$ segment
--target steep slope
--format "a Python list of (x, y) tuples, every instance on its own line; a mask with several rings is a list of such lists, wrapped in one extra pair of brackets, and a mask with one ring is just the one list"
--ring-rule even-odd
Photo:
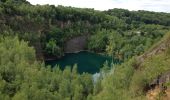
[(141, 63), (143, 63), (145, 59), (151, 57), (155, 55), (157, 55), (164, 52), (168, 49), (169, 49), (170, 45), (170, 33), (167, 33), (159, 42), (155, 44), (148, 50), (143, 54), (141, 56), (137, 57), (137, 61)]
[[(128, 59), (135, 55), (140, 55), (154, 43), (160, 39), (170, 28), (170, 24), (169, 18), (170, 14), (166, 13), (151, 12), (143, 11), (138, 11), (134, 12), (132, 11), (115, 9), (107, 11), (97, 11), (93, 9), (84, 9), (80, 8), (68, 7), (49, 5), (32, 5), (24, 0), (4, 0), (0, 2), (0, 34), (7, 35), (18, 35), (19, 38), (28, 41), (30, 45), (36, 49), (37, 58), (40, 59), (49, 57), (54, 58), (63, 56), (66, 51), (68, 50), (65, 45), (73, 45), (70, 52), (75, 52), (75, 51), (84, 49), (99, 53), (108, 54), (114, 54), (118, 58), (123, 59)], [(80, 36), (87, 36), (87, 39), (84, 39), (84, 41), (76, 41), (84, 45), (79, 49), (79, 44), (68, 41)]]
[[(162, 40), (155, 44), (155, 45), (142, 55), (138, 57), (136, 59), (138, 63), (137, 65), (138, 65), (132, 78), (130, 89), (134, 91), (134, 95), (138, 94), (139, 95), (147, 93), (147, 98), (149, 94), (153, 92), (155, 95), (152, 97), (147, 99), (151, 100), (156, 98), (166, 99), (163, 97), (165, 96), (169, 96), (169, 93), (165, 90), (169, 90), (169, 88), (166, 84), (170, 82), (169, 78), (170, 74), (169, 72), (170, 70), (169, 62), (170, 64), (170, 33), (167, 33)], [(135, 92), (136, 90), (136, 94)]]
[[(123, 27), (124, 22), (120, 19), (116, 17), (112, 16), (110, 16), (100, 11), (96, 11), (92, 9), (83, 9), (70, 7), (66, 7), (60, 6), (56, 7), (53, 5), (33, 5), (23, 2), (26, 0), (3, 0), (3, 2), (0, 1), (0, 33), (13, 35), (16, 34), (21, 38), (25, 40), (30, 42), (30, 45), (34, 46), (37, 52), (37, 58), (41, 58), (42, 54), (47, 55), (55, 56), (59, 56), (63, 55), (64, 51), (68, 51), (64, 48), (67, 43), (67, 41), (75, 37), (82, 36), (89, 34), (96, 34), (96, 30), (97, 31), (103, 28), (112, 29), (117, 29)], [(53, 48), (58, 49), (53, 52), (52, 51)], [(76, 49), (76, 44), (75, 46), (74, 44), (75, 48), (72, 49)], [(111, 26), (112, 23), (115, 26)], [(47, 45), (51, 45), (48, 48)], [(77, 41), (80, 42), (82, 41)], [(52, 45), (50, 44), (53, 43)], [(55, 47), (53, 46), (56, 45)], [(74, 52), (76, 51), (71, 51)]]
[(169, 72), (170, 70), (170, 64), (169, 66), (170, 60), (170, 33), (167, 33), (162, 39), (162, 40), (157, 43), (141, 56), (137, 57), (136, 61), (138, 62), (137, 66), (133, 75), (130, 87), (131, 90), (133, 91), (134, 95), (138, 94), (138, 96), (147, 93), (147, 98), (148, 96), (148, 94), (152, 93), (156, 95), (152, 97), (148, 99), (151, 100), (152, 100), (156, 98), (160, 98), (165, 99), (164, 95), (168, 96), (169, 94), (166, 90), (168, 89), (166, 84), (170, 82), (169, 78), (170, 74)]
[(157, 98), (157, 97), (162, 98), (166, 98), (169, 97), (169, 78), (170, 72), (169, 74), (170, 66), (170, 38), (170, 33), (167, 33), (163, 38), (146, 52), (140, 56), (136, 57), (133, 58), (127, 61), (120, 65), (115, 65), (108, 75), (102, 80), (102, 89), (96, 97), (95, 95), (95, 99), (104, 100), (145, 100), (149, 97), (150, 100)]

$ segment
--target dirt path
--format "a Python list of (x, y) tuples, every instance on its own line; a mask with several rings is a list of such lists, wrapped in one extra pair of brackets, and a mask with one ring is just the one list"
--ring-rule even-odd
[(161, 89), (157, 86), (156, 88), (148, 91), (146, 95), (147, 99), (148, 100), (170, 100), (170, 89), (169, 87), (166, 91), (165, 89), (165, 93), (160, 95), (161, 91)]
[(154, 88), (156, 89), (149, 90), (146, 95), (147, 99), (148, 100), (157, 100), (158, 97), (160, 92), (161, 92), (159, 87), (158, 86)]

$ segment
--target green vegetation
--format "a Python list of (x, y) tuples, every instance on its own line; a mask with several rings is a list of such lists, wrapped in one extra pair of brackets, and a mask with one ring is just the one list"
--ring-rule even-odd
[[(139, 55), (145, 51), (154, 43), (160, 39), (169, 29), (170, 23), (169, 18), (170, 14), (166, 13), (161, 13), (142, 11), (131, 11), (120, 9), (115, 9), (102, 12), (103, 11), (96, 11), (92, 9), (83, 9), (70, 7), (66, 7), (60, 6), (56, 7), (52, 5), (32, 5), (27, 2), (23, 0), (4, 0), (0, 5), (0, 32), (6, 34), (6, 32), (11, 33), (15, 33), (9, 35), (13, 35), (17, 34), (19, 38), (29, 41), (30, 45), (35, 46), (37, 56), (39, 52), (43, 52), (45, 58), (51, 56), (56, 56), (60, 57), (64, 54), (65, 44), (68, 40), (75, 37), (84, 35), (88, 36), (88, 42), (85, 48), (88, 50), (105, 54), (114, 54), (118, 58), (123, 60), (130, 58), (135, 55)], [(114, 45), (118, 43), (120, 45)], [(110, 49), (108, 53), (109, 47)]]
[(135, 58), (130, 59), (132, 60), (127, 61), (120, 65), (114, 65), (110, 71), (107, 67), (107, 64), (105, 64), (100, 77), (99, 77), (98, 81), (94, 83), (91, 75), (86, 73), (80, 74), (77, 73), (77, 66), (75, 65), (72, 70), (71, 67), (66, 67), (62, 72), (57, 65), (53, 70), (50, 66), (45, 67), (43, 63), (37, 62), (35, 56), (35, 52), (33, 48), (28, 46), (28, 44), (22, 40), (20, 40), (16, 37), (0, 37), (0, 52), (1, 50), (0, 59), (0, 99), (11, 100), (9, 99), (18, 100), (22, 99), (25, 100), (36, 100), (40, 99), (47, 100), (45, 99), (56, 100), (70, 99), (77, 100), (97, 100), (95, 99), (104, 100), (108, 100), (117, 99), (121, 100), (144, 99), (144, 88), (155, 78), (162, 73), (170, 69), (169, 68), (170, 58), (169, 47), (163, 52), (159, 54), (146, 58), (144, 62), (140, 66), (140, 70), (136, 70), (134, 66), (135, 66), (136, 62)]
[(17, 37), (8, 37), (4, 38), (0, 38), (0, 92), (0, 99), (3, 100), (40, 100), (38, 99), (47, 100), (47, 99), (54, 100), (70, 100), (71, 98), (75, 100), (85, 100), (93, 91), (93, 82), (90, 74), (85, 73), (81, 74), (81, 75), (77, 73), (77, 69), (76, 65), (75, 65), (72, 70), (69, 66), (63, 71), (61, 71), (56, 65), (56, 67), (52, 69), (48, 66), (49, 67), (45, 68), (44, 64), (41, 64), (36, 61), (35, 60), (35, 52), (33, 48), (32, 47), (28, 47), (28, 43), (27, 43), (23, 41), (19, 41)]
[[(169, 48), (170, 33), (167, 33), (161, 41), (154, 45), (150, 51), (143, 54), (145, 55), (149, 53), (153, 53), (153, 55), (147, 55), (144, 61), (140, 64), (137, 63), (141, 61), (135, 61), (138, 59), (134, 58), (133, 58), (125, 62), (119, 66), (116, 66), (114, 70), (113, 68), (110, 72), (112, 74), (107, 75), (101, 82), (103, 90), (97, 95), (96, 94), (95, 99), (104, 100), (113, 100), (111, 99), (118, 100), (144, 100), (146, 99), (145, 95), (147, 91), (146, 89), (150, 83), (160, 75), (170, 70), (169, 66), (170, 60), (170, 46)], [(154, 50), (162, 50), (161, 44), (162, 45), (166, 45), (166, 47), (164, 47), (164, 50), (156, 54), (154, 54)], [(163, 84), (168, 86), (169, 82)], [(138, 68), (135, 67), (137, 66)]]
[[(145, 99), (146, 88), (150, 82), (159, 75), (169, 70), (170, 57), (169, 40), (170, 35), (166, 34), (170, 28), (170, 13), (163, 13), (143, 11), (131, 11), (120, 9), (113, 9), (106, 11), (96, 11), (92, 9), (84, 9), (78, 8), (48, 5), (32, 5), (24, 0), (1, 0), (0, 3), (0, 100), (69, 100), (138, 100)], [(85, 48), (90, 51), (116, 57), (124, 61), (121, 65), (114, 65), (109, 69), (107, 63), (102, 66), (104, 66), (101, 70), (99, 78), (95, 81), (92, 79), (92, 75), (87, 73), (78, 74), (76, 65), (72, 68), (68, 66), (63, 71), (57, 66), (51, 69), (51, 66), (47, 66), (42, 62), (35, 60), (40, 58), (40, 56), (44, 56), (44, 60), (48, 59), (48, 57), (60, 57), (64, 55), (65, 44), (68, 40), (78, 36), (84, 36), (84, 35), (88, 37), (87, 44)], [(143, 60), (138, 59), (142, 54), (145, 55)], [(164, 39), (160, 39), (164, 36)], [(156, 44), (152, 47), (155, 42)]]

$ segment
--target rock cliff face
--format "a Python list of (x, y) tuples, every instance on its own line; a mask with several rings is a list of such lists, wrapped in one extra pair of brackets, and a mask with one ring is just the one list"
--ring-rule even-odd
[(75, 53), (80, 51), (85, 50), (85, 48), (87, 44), (87, 36), (80, 36), (76, 37), (66, 42), (65, 48), (64, 49), (65, 53)]

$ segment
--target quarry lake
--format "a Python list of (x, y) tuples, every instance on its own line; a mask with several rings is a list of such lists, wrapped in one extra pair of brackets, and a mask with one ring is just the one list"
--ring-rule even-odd
[[(101, 68), (102, 68), (104, 63), (105, 63), (107, 60), (110, 64), (112, 60), (111, 57), (103, 56), (98, 54), (85, 51), (81, 51), (83, 52), (75, 53), (66, 53), (65, 56), (59, 59), (46, 61), (46, 63), (45, 61), (46, 65), (51, 65), (53, 68), (55, 65), (59, 65), (62, 70), (67, 66), (73, 67), (74, 64), (77, 64), (78, 68), (77, 69), (79, 73), (87, 72), (92, 74), (95, 73), (99, 72)], [(118, 60), (114, 59), (113, 58), (113, 63), (118, 63)]]

